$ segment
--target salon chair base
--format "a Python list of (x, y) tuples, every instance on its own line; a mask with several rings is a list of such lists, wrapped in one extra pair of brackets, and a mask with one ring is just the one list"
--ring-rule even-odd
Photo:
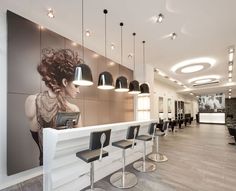
[(164, 155), (160, 153), (150, 153), (152, 154), (148, 155), (148, 158), (153, 161), (158, 162), (164, 162), (168, 160), (168, 158)]
[(103, 189), (99, 188), (95, 188), (93, 189), (88, 189), (84, 191), (106, 191)]
[(143, 161), (138, 161), (134, 163), (133, 166), (137, 171), (144, 172), (151, 172), (156, 170), (156, 165), (150, 162), (146, 161), (145, 162)]
[(123, 172), (118, 172), (114, 174), (110, 177), (110, 183), (115, 187), (123, 189), (131, 188), (135, 186), (138, 182), (137, 177), (136, 178), (135, 174), (129, 172), (125, 172), (123, 178)]

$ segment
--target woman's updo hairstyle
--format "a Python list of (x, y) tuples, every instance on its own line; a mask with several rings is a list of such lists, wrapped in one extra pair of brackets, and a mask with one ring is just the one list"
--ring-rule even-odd
[(78, 64), (82, 63), (82, 60), (79, 58), (77, 53), (69, 49), (61, 49), (57, 50), (51, 49), (44, 49), (42, 50), (43, 56), (41, 63), (38, 65), (37, 69), (41, 76), (42, 76), (42, 80), (44, 81), (46, 86), (51, 89), (54, 93), (60, 93), (61, 89), (63, 85), (62, 81), (64, 77), (68, 82), (73, 81), (74, 77), (75, 69)]

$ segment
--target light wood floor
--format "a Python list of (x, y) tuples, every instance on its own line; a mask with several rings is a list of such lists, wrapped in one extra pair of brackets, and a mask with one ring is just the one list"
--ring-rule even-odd
[[(157, 163), (157, 169), (155, 172), (142, 174), (133, 169), (131, 165), (126, 169), (136, 174), (139, 180), (138, 185), (128, 190), (137, 191), (172, 191), (176, 190), (181, 191), (236, 191), (236, 146), (230, 145), (227, 143), (234, 141), (229, 136), (226, 127), (222, 125), (214, 125), (202, 124), (200, 125), (193, 125), (180, 130), (174, 134), (169, 133), (167, 137), (160, 137), (160, 151), (165, 154), (169, 160), (164, 163)], [(110, 191), (120, 190), (111, 186), (109, 182), (109, 177), (107, 177), (95, 184), (97, 186)]]
[[(139, 180), (138, 184), (131, 189), (127, 189), (125, 190), (140, 191), (218, 191), (236, 191), (236, 146), (230, 145), (227, 142), (233, 142), (233, 139), (229, 137), (227, 129), (222, 125), (214, 125), (202, 124), (200, 125), (193, 125), (180, 130), (174, 134), (169, 133), (167, 137), (162, 137), (159, 139), (160, 147), (160, 151), (165, 154), (166, 154), (169, 160), (164, 163), (157, 163), (157, 169), (155, 172), (142, 174), (133, 169), (130, 164), (126, 169), (136, 174)], [(26, 182), (11, 188), (3, 190), (6, 191), (38, 191), (42, 190), (42, 177), (37, 178)], [(95, 184), (95, 186), (103, 188), (108, 191), (113, 191), (120, 190), (111, 186), (109, 182), (109, 176)]]

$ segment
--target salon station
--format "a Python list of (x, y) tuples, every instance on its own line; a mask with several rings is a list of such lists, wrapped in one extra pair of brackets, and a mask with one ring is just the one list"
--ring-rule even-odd
[(124, 0), (80, 0), (72, 1), (36, 0), (1, 0), (0, 8), (0, 79), (3, 83), (0, 87), (0, 113), (2, 124), (0, 128), (0, 191), (105, 191), (129, 190), (134, 191), (223, 191), (234, 191), (236, 187), (236, 73), (235, 58), (236, 32), (236, 1), (211, 0), (205, 1), (183, 0), (178, 2), (173, 0), (128, 1)]

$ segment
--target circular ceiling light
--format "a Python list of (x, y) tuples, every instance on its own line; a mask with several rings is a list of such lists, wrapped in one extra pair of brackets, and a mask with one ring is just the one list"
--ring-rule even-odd
[(193, 83), (197, 84), (203, 84), (208, 83), (212, 81), (212, 79), (201, 79), (203, 80), (198, 80)]
[(195, 78), (190, 79), (188, 82), (194, 84), (204, 84), (214, 82), (220, 79), (220, 76), (216, 75), (210, 75), (208, 76), (203, 76)]
[(207, 57), (199, 57), (201, 58), (197, 58), (183, 61), (178, 63), (171, 68), (171, 71), (177, 74), (182, 74), (191, 73), (199, 71), (212, 67), (214, 64), (215, 66), (216, 61), (215, 59)]
[(199, 71), (203, 69), (205, 67), (202, 65), (194, 65), (192, 66), (188, 66), (181, 69), (181, 73), (191, 73)]

